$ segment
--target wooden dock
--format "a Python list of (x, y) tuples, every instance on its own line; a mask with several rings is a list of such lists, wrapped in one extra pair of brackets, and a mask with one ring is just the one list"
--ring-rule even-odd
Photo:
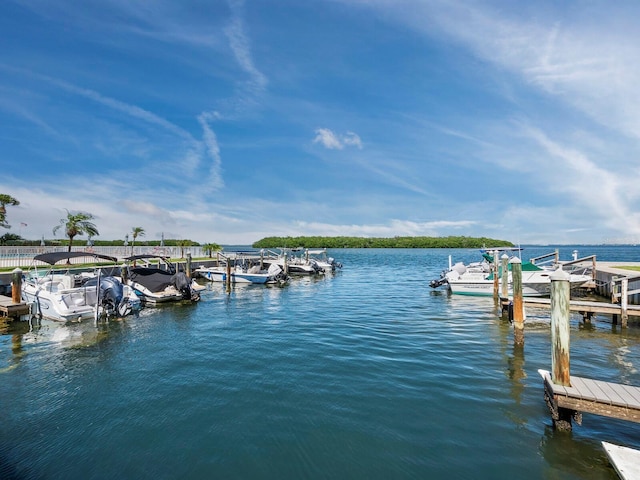
[(29, 306), (23, 302), (17, 303), (13, 303), (12, 299), (4, 295), (0, 295), (0, 317), (18, 317), (21, 315), (25, 315), (29, 314), (30, 310)]
[[(582, 313), (583, 315), (587, 314), (600, 313), (605, 314), (620, 315), (622, 311), (622, 304), (591, 301), (577, 300), (570, 300), (570, 311)], [(524, 297), (523, 301), (525, 306), (550, 309), (550, 298), (532, 297)], [(626, 308), (627, 314), (630, 316), (640, 317), (640, 305), (628, 305)]]
[(602, 445), (608, 457), (610, 462), (622, 480), (635, 480), (640, 479), (640, 451), (626, 447), (613, 444), (602, 441)]
[(571, 375), (569, 387), (553, 383), (550, 372), (545, 370), (538, 370), (544, 381), (545, 399), (555, 421), (562, 418), (560, 409), (575, 412), (583, 412), (636, 422), (640, 422), (640, 387), (618, 384), (578, 377)]

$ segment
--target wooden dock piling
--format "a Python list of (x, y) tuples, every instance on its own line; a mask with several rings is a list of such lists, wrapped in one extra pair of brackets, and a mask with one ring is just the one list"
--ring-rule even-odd
[(522, 267), (521, 260), (517, 257), (513, 257), (510, 262), (512, 269), (513, 310), (514, 336), (514, 341), (516, 345), (520, 345), (524, 344), (524, 312), (523, 305), (522, 282)]
[[(620, 301), (620, 317), (622, 328), (627, 327), (629, 314), (628, 313), (629, 282), (629, 277), (614, 277), (612, 288), (612, 302)], [(618, 316), (617, 314), (612, 317), (613, 324), (617, 324)]]
[(570, 314), (569, 306), (570, 298), (570, 291), (569, 274), (559, 269), (554, 272), (550, 277), (551, 281), (551, 331), (552, 353), (552, 379), (554, 383), (565, 386), (570, 386), (570, 326), (569, 322)]
[(499, 287), (499, 279), (498, 256), (498, 251), (492, 251), (491, 254), (492, 254), (493, 262), (492, 268), (493, 272), (493, 298), (497, 305), (500, 300)]
[[(551, 313), (551, 381), (555, 385), (567, 387), (571, 387), (570, 364), (570, 289), (569, 274), (558, 268), (550, 277), (551, 283), (550, 299)], [(550, 409), (555, 428), (559, 430), (568, 431), (572, 430), (572, 416), (577, 415), (575, 411), (558, 406), (552, 399), (550, 394), (545, 390), (545, 400)]]
[(21, 302), (22, 281), (23, 271), (19, 268), (15, 268), (12, 272), (12, 303), (17, 304)]
[(501, 258), (501, 266), (502, 270), (501, 283), (501, 298), (508, 298), (508, 287), (509, 283), (508, 274), (508, 264), (509, 258), (507, 254), (503, 254)]

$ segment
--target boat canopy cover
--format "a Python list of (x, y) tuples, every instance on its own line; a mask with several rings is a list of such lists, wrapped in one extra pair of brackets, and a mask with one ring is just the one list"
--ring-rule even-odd
[(90, 257), (96, 259), (102, 259), (114, 262), (117, 262), (117, 258), (109, 256), (96, 253), (84, 252), (52, 252), (48, 253), (42, 254), (34, 256), (34, 260), (41, 261), (53, 265), (58, 262), (62, 260), (68, 260), (72, 258), (86, 257)]
[[(522, 262), (521, 265), (521, 271), (536, 271), (543, 270), (542, 268), (535, 264), (530, 262)], [(493, 263), (493, 256), (490, 255), (486, 253), (482, 254), (482, 255), (485, 260), (490, 263)], [(508, 270), (512, 270), (511, 263), (509, 263), (508, 266)], [(499, 268), (501, 269), (500, 265)]]
[(173, 284), (173, 272), (161, 270), (157, 268), (141, 267), (135, 267), (130, 270), (130, 279), (133, 281), (142, 285), (152, 292), (160, 292), (169, 286)]
[(480, 249), (481, 254), (482, 253), (486, 253), (494, 251), (501, 252), (508, 252), (512, 251), (517, 252), (524, 250), (520, 247), (500, 247), (488, 248), (487, 247)]
[(169, 257), (164, 256), (160, 255), (148, 254), (138, 254), (140, 255), (135, 255), (123, 258), (125, 259), (123, 260), (131, 261), (143, 259), (162, 259), (166, 261)]

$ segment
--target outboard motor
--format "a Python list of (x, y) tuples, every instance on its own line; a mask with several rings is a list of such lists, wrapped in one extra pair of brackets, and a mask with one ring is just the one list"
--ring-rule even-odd
[[(131, 313), (132, 308), (128, 301), (124, 298), (124, 286), (116, 277), (109, 276), (99, 278), (98, 301), (98, 306), (102, 307), (107, 316), (114, 316), (123, 317)], [(92, 278), (85, 283), (85, 286), (91, 286), (98, 285), (98, 278)]]
[(328, 262), (332, 267), (333, 269), (337, 269), (336, 268), (340, 269), (343, 267), (342, 263), (335, 261), (336, 260), (332, 257), (330, 257), (328, 258)]
[(324, 273), (324, 269), (314, 260), (310, 260), (309, 263), (309, 264), (312, 268), (313, 269), (315, 274), (317, 274)]
[(193, 291), (191, 287), (191, 280), (187, 276), (184, 271), (180, 268), (181, 269), (172, 276), (172, 282), (176, 289), (182, 293), (183, 299), (189, 299), (195, 301), (199, 300), (199, 294)]
[(436, 288), (446, 283), (447, 283), (447, 281), (445, 277), (441, 277), (440, 279), (434, 280), (433, 280), (429, 283), (430, 287), (435, 288)]
[(267, 272), (271, 279), (272, 280), (279, 283), (283, 283), (287, 281), (287, 276), (279, 265), (272, 263), (268, 268)]

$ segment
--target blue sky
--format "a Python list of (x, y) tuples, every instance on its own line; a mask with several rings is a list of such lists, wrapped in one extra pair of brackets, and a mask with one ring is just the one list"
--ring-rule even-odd
[(0, 7), (0, 158), (3, 165), (0, 192), (16, 197), (22, 204), (7, 209), (11, 232), (33, 239), (54, 237), (52, 231), (69, 210), (93, 213), (101, 239), (120, 239), (134, 227), (145, 228), (145, 239), (180, 238), (224, 244), (248, 244), (265, 236), (305, 235), (392, 236), (486, 236), (526, 244), (640, 242), (640, 87), (639, 1), (537, 2), (442, 0), (259, 0), (255, 1), (7, 0)]

